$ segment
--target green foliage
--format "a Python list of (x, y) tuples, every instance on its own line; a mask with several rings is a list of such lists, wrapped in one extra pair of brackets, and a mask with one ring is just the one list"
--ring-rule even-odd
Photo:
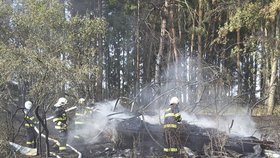
[(236, 55), (237, 53), (242, 51), (243, 50), (237, 47), (239, 46), (235, 46), (232, 50), (231, 48), (231, 53), (232, 55)]
[(1, 84), (11, 80), (22, 82), (27, 82), (31, 84), (29, 91), (31, 96), (35, 99), (39, 99), (47, 93), (55, 94), (59, 94), (63, 86), (68, 85), (66, 93), (73, 93), (74, 87), (68, 87), (76, 84), (70, 84), (90, 79), (88, 77), (81, 78), (78, 74), (82, 72), (85, 76), (93, 74), (98, 70), (97, 65), (93, 66), (96, 56), (95, 51), (97, 38), (105, 33), (106, 27), (106, 22), (102, 19), (98, 18), (92, 19), (88, 17), (83, 18), (77, 17), (65, 18), (64, 6), (55, 0), (44, 0), (40, 1), (34, 0), (26, 0), (22, 2), (22, 8), (18, 11), (13, 13), (9, 19), (12, 23), (13, 32), (6, 36), (11, 42), (5, 44), (2, 40), (0, 47)]
[(127, 10), (129, 12), (137, 9), (137, 5), (136, 5), (132, 3), (128, 4), (125, 5), (125, 10)]
[(280, 0), (273, 0), (270, 4), (266, 6), (261, 10), (261, 14), (267, 19), (274, 21), (276, 17), (279, 13), (280, 9)]
[(237, 8), (235, 13), (231, 16), (230, 15), (229, 21), (225, 22), (224, 26), (220, 28), (218, 32), (220, 40), (227, 36), (228, 33), (231, 32), (244, 28), (251, 29), (257, 26), (258, 26), (261, 16), (259, 12), (261, 8), (261, 7), (260, 3), (248, 3), (243, 6), (244, 7), (238, 8)]
[(204, 27), (194, 27), (192, 30), (193, 33), (202, 35), (206, 33), (206, 31)]
[(118, 1), (119, 0), (109, 0), (108, 3), (109, 6), (113, 6), (117, 5)]
[(111, 11), (115, 11), (116, 12), (121, 11), (122, 14), (124, 14), (128, 15), (132, 13), (137, 9), (137, 1), (135, 0), (109, 0), (108, 4), (111, 9)]
[(9, 19), (12, 13), (12, 8), (8, 5), (2, 3), (4, 2), (0, 2), (0, 27), (1, 25), (0, 30), (1, 34), (0, 35), (0, 40), (1, 42), (5, 42), (5, 44), (8, 40), (9, 36), (9, 32), (11, 31), (9, 25)]

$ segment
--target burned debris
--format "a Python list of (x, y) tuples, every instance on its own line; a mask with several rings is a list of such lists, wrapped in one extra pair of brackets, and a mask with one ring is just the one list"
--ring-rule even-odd
[[(264, 154), (264, 150), (275, 150), (276, 148), (275, 144), (271, 141), (262, 141), (254, 137), (245, 137), (230, 135), (212, 128), (203, 128), (183, 122), (180, 126), (179, 130), (182, 149), (183, 150), (185, 146), (190, 149), (195, 155), (204, 156), (209, 156), (213, 155), (220, 156), (230, 156), (235, 157), (246, 156), (263, 157), (265, 153)], [(127, 149), (133, 147), (134, 142), (135, 138), (140, 137), (143, 139), (138, 142), (138, 147), (146, 152), (142, 153), (147, 155), (158, 154), (158, 155), (162, 154), (163, 134), (163, 130), (161, 125), (155, 125), (145, 122), (138, 118), (134, 118), (120, 122), (116, 130), (121, 136), (118, 145), (119, 149)], [(191, 153), (186, 153), (187, 155)]]
[[(151, 118), (156, 118), (160, 121), (160, 116), (153, 113), (145, 112), (145, 115), (139, 110), (132, 110), (129, 108), (116, 107), (116, 104), (111, 103), (107, 104), (103, 103), (98, 103), (94, 110), (94, 111), (84, 127), (85, 129), (80, 128), (79, 131), (84, 133), (83, 141), (77, 141), (71, 138), (77, 134), (70, 127), (70, 134), (68, 138), (68, 149), (66, 155), (63, 157), (79, 157), (79, 153), (83, 158), (102, 157), (159, 157), (164, 156), (163, 147), (164, 149), (164, 138), (163, 125), (159, 122), (151, 121)], [(255, 157), (265, 157), (269, 155), (280, 155), (277, 151), (279, 148), (275, 142), (267, 140), (262, 140), (252, 136), (245, 136), (237, 135), (216, 129), (217, 128), (204, 127), (193, 124), (190, 124), (189, 119), (184, 119), (179, 125), (178, 131), (180, 140), (180, 153), (181, 157)], [(32, 154), (37, 152), (13, 144), (13, 149), (16, 146), (16, 150), (23, 149)], [(48, 141), (53, 141), (56, 135), (51, 129)], [(50, 151), (51, 155), (57, 155), (55, 150), (51, 148)], [(65, 110), (70, 113), (75, 107)], [(51, 120), (51, 116), (45, 120)], [(48, 126), (52, 126), (51, 122), (49, 122)], [(44, 150), (42, 147), (40, 151)]]
[[(85, 157), (109, 157), (147, 157), (151, 156), (158, 157), (164, 155), (163, 150), (163, 129), (161, 124), (149, 123), (145, 115), (139, 115), (139, 113), (131, 113), (126, 118), (122, 117), (117, 117), (117, 115), (121, 115), (128, 112), (116, 112), (111, 114), (107, 126), (108, 129), (103, 129), (103, 131), (99, 133), (99, 138), (97, 142), (80, 143), (82, 144), (77, 143), (74, 145), (77, 150), (81, 151)], [(214, 156), (221, 157), (265, 157), (269, 152), (276, 151), (278, 148), (274, 142), (265, 140), (261, 140), (253, 136), (249, 137), (235, 135), (220, 131), (214, 128), (205, 128), (190, 124), (186, 121), (183, 121), (178, 129), (180, 136), (181, 150), (180, 152), (182, 157), (200, 156), (201, 157), (210, 157)], [(115, 124), (114, 129), (110, 129), (112, 124)]]

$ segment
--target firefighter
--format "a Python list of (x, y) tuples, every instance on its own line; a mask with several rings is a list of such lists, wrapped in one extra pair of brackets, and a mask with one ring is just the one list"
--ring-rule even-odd
[(26, 145), (31, 148), (36, 148), (36, 140), (37, 134), (34, 128), (35, 124), (36, 124), (35, 117), (34, 117), (32, 112), (31, 110), (32, 106), (32, 102), (31, 101), (27, 101), (25, 102), (24, 117), (24, 123), (25, 121), (24, 125), (26, 129)]
[(169, 107), (165, 110), (164, 119), (164, 128), (165, 146), (164, 151), (168, 157), (179, 157), (180, 144), (180, 140), (179, 135), (177, 130), (178, 126), (178, 122), (181, 122), (182, 119), (180, 114), (178, 104), (179, 106), (179, 99), (176, 97), (172, 97), (169, 102)]
[(54, 112), (55, 113), (54, 116), (53, 121), (55, 124), (55, 128), (59, 133), (59, 143), (57, 144), (60, 153), (64, 153), (66, 150), (67, 132), (67, 127), (68, 129), (67, 122), (67, 117), (66, 112), (64, 107), (67, 103), (67, 99), (63, 97), (61, 98), (60, 98), (54, 106), (56, 108)]
[(86, 100), (84, 98), (80, 98), (78, 101), (78, 104), (77, 109), (75, 115), (75, 119), (74, 124), (76, 132), (74, 136), (75, 140), (78, 141), (83, 141), (82, 138), (82, 133), (80, 133), (81, 130), (85, 128), (87, 119), (92, 113), (92, 109), (86, 105)]

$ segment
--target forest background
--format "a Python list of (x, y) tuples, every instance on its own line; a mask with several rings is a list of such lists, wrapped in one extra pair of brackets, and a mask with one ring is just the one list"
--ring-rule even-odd
[[(66, 96), (74, 104), (80, 96), (97, 101), (112, 100), (121, 97), (134, 98), (138, 106), (148, 105), (155, 97), (177, 95), (183, 104), (188, 106), (187, 110), (194, 113), (213, 114), (222, 114), (228, 112), (236, 113), (240, 108), (246, 108), (245, 113), (249, 115), (278, 115), (280, 111), (279, 104), (280, 88), (279, 84), (280, 66), (279, 57), (280, 53), (280, 0), (131, 0), (7, 0), (1, 0), (0, 5), (0, 72), (1, 126), (8, 130), (13, 128), (11, 121), (17, 111), (22, 108), (25, 101), (29, 99), (39, 106), (45, 109), (56, 102), (59, 97)], [(7, 133), (3, 129), (1, 141), (5, 142), (14, 137), (15, 133)]]

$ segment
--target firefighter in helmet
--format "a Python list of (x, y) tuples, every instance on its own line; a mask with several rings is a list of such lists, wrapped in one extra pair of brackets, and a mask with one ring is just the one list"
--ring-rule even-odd
[(67, 103), (67, 99), (63, 97), (60, 97), (57, 102), (54, 106), (56, 108), (54, 112), (55, 113), (54, 116), (53, 121), (55, 124), (55, 128), (59, 133), (59, 143), (57, 144), (59, 148), (59, 152), (63, 153), (64, 152), (66, 151), (67, 132), (67, 127), (68, 129), (67, 122), (67, 117), (66, 112), (64, 107)]
[(179, 99), (176, 97), (172, 97), (169, 102), (169, 107), (165, 110), (164, 119), (164, 129), (165, 145), (164, 152), (165, 152), (167, 156), (175, 157), (179, 157), (180, 143), (179, 135), (177, 130), (178, 126), (178, 122), (181, 122), (182, 119), (180, 114), (178, 104), (179, 106)]
[(78, 104), (77, 109), (75, 113), (75, 118), (74, 122), (75, 130), (76, 131), (74, 137), (76, 141), (81, 141), (83, 140), (82, 135), (83, 137), (83, 133), (79, 132), (81, 131), (81, 129), (85, 128), (87, 120), (90, 116), (92, 114), (92, 110), (91, 108), (87, 106), (86, 101), (84, 98), (81, 98), (78, 100)]
[(36, 124), (34, 115), (33, 114), (31, 110), (32, 106), (32, 102), (31, 101), (27, 101), (25, 102), (24, 117), (24, 121), (25, 121), (24, 125), (26, 129), (26, 145), (31, 148), (36, 148), (36, 140), (37, 134), (34, 128), (35, 124)]

